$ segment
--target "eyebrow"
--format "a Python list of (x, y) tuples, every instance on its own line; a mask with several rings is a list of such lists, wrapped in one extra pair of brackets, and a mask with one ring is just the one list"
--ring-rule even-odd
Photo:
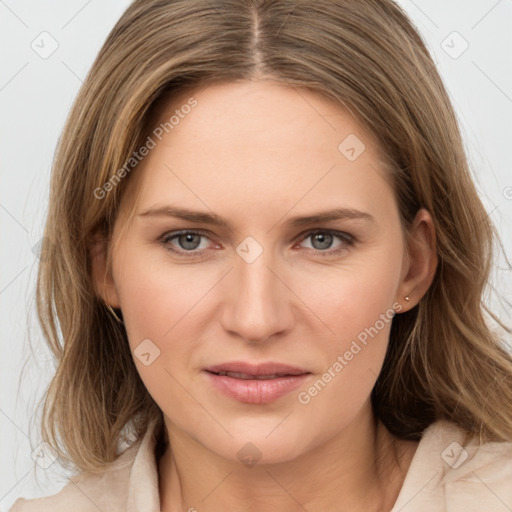
[[(200, 224), (205, 224), (228, 229), (231, 227), (229, 222), (214, 213), (198, 211), (167, 205), (169, 206), (154, 207), (143, 210), (137, 215), (143, 217), (172, 217)], [(289, 218), (285, 223), (292, 227), (301, 227), (313, 224), (338, 220), (353, 219), (365, 220), (371, 222), (376, 222), (374, 217), (370, 214), (353, 208), (338, 208), (332, 210), (317, 212), (304, 216), (297, 216)]]

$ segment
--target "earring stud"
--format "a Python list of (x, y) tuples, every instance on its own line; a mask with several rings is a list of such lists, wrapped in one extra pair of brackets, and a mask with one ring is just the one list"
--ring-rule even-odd
[(410, 297), (408, 296), (406, 296), (405, 299), (406, 301), (410, 301)]
[(108, 308), (111, 313), (111, 314), (115, 319), (117, 322), (122, 324), (123, 322), (118, 316), (115, 312), (113, 308), (108, 304), (105, 304), (107, 308)]

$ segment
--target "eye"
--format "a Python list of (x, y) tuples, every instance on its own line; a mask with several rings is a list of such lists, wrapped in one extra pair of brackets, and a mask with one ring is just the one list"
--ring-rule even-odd
[[(314, 252), (323, 256), (344, 254), (355, 244), (355, 238), (351, 235), (347, 233), (331, 230), (327, 230), (315, 229), (317, 230), (312, 230), (302, 235), (301, 240), (305, 241), (310, 240), (311, 242), (309, 249), (313, 250)], [(336, 245), (331, 249), (335, 243), (336, 239), (342, 241)]]
[(168, 250), (179, 253), (198, 253), (208, 248), (204, 241), (208, 239), (206, 235), (200, 232), (192, 231), (181, 231), (183, 232), (167, 233), (161, 238), (161, 242)]
[[(321, 229), (315, 229), (301, 235), (299, 240), (299, 244), (304, 242), (310, 240), (310, 246), (305, 248), (318, 255), (325, 256), (345, 255), (348, 251), (355, 243), (355, 238), (350, 234), (333, 230)], [(204, 232), (185, 230), (177, 232), (168, 232), (161, 237), (160, 242), (167, 250), (179, 255), (194, 257), (199, 256), (209, 249), (208, 241), (212, 241)], [(219, 244), (214, 244), (214, 248), (219, 248)], [(338, 238), (338, 244), (335, 243)]]

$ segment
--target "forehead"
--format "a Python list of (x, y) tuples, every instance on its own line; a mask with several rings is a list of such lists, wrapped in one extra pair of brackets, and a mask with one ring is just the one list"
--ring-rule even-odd
[[(368, 144), (375, 146), (377, 141), (361, 126), (356, 118), (340, 105), (320, 94), (302, 87), (294, 87), (271, 80), (247, 81), (221, 83), (182, 92), (164, 102), (160, 102), (152, 120), (155, 126), (163, 125), (173, 118), (172, 137), (167, 137), (166, 144), (183, 144), (185, 137), (189, 143), (194, 143), (189, 136), (194, 135), (204, 144), (210, 142), (216, 146), (227, 143), (231, 147), (242, 147), (245, 152), (253, 146), (250, 141), (265, 141), (268, 149), (283, 149), (295, 145), (318, 146), (319, 138), (325, 139), (325, 143), (337, 148), (337, 139), (350, 133), (356, 134)], [(187, 106), (193, 99), (196, 104), (192, 109)], [(187, 126), (189, 130), (183, 130), (183, 126)]]
[(149, 135), (156, 143), (137, 167), (137, 204), (144, 209), (163, 203), (179, 202), (233, 214), (238, 210), (248, 215), (271, 209), (275, 215), (291, 208), (298, 202), (305, 208), (318, 206), (318, 201), (362, 209), (384, 193), (390, 193), (388, 178), (381, 165), (382, 154), (376, 140), (350, 113), (319, 94), (303, 88), (295, 88), (271, 81), (221, 83), (183, 92), (165, 102), (161, 102), (151, 121)]

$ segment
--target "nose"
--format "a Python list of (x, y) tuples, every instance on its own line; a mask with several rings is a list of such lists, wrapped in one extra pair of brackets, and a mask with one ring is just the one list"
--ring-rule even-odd
[(221, 324), (226, 331), (249, 342), (264, 342), (291, 329), (294, 322), (292, 299), (293, 295), (286, 285), (286, 280), (279, 272), (270, 255), (270, 251), (264, 251), (254, 262), (248, 263), (236, 255), (234, 267), (223, 284), (225, 298), (221, 315)]

